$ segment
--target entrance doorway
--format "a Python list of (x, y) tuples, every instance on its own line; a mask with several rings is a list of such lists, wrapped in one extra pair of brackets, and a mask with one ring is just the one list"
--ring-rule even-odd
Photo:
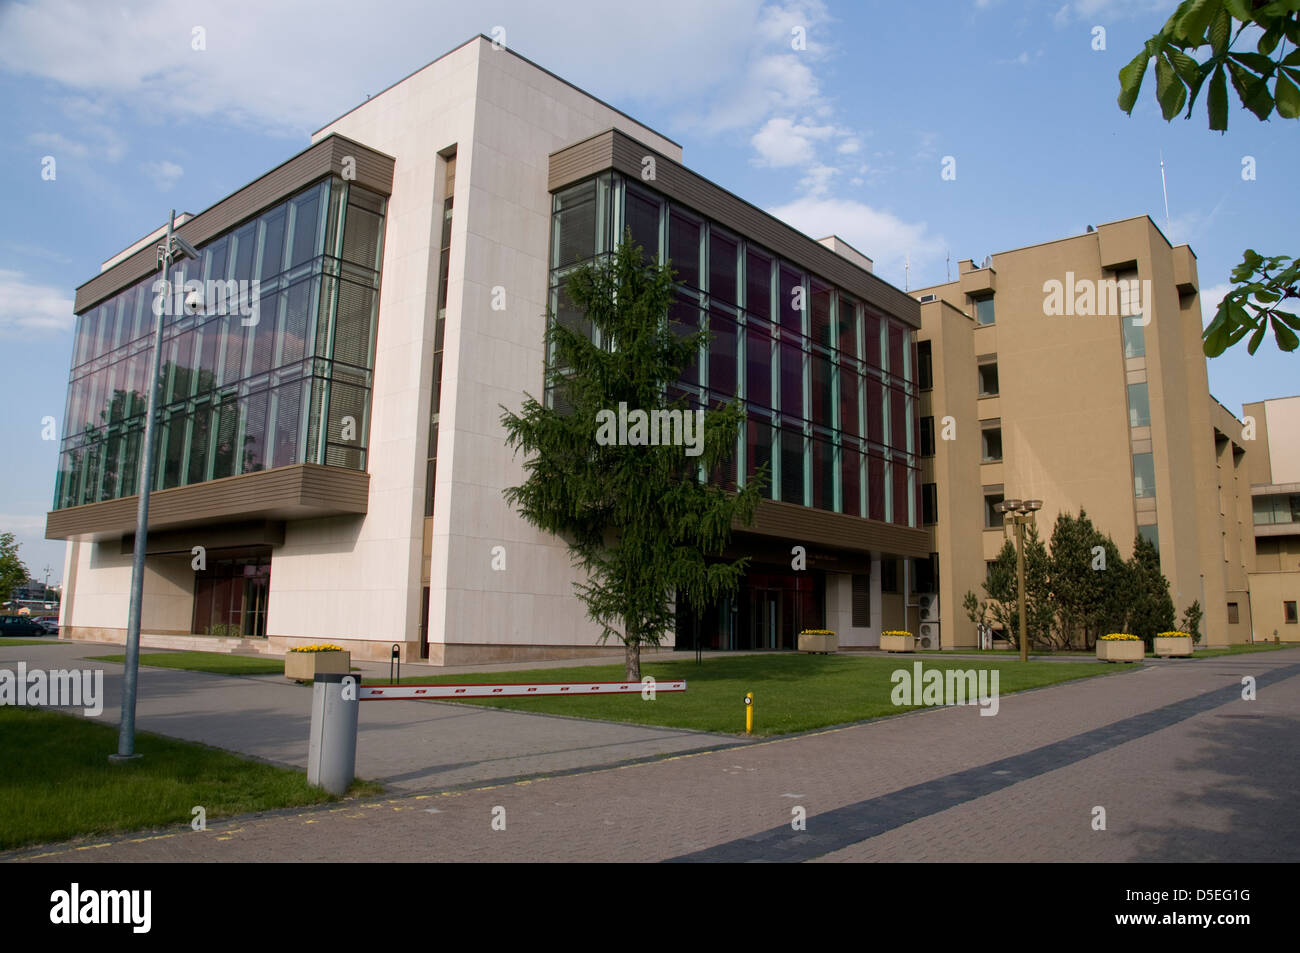
[(676, 630), (676, 649), (690, 651), (697, 647), (714, 650), (796, 649), (798, 631), (808, 628), (821, 628), (824, 615), (824, 573), (814, 570), (800, 573), (779, 572), (748, 572), (733, 597), (726, 598), (700, 612), (695, 611), (684, 597), (679, 595)]
[(193, 625), (191, 631), (197, 634), (238, 637), (265, 638), (271, 564), (270, 551), (268, 546), (264, 552), (216, 555), (208, 553), (206, 569), (196, 572)]

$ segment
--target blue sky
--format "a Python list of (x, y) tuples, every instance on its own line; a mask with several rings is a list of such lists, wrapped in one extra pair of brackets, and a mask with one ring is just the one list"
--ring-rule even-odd
[[(311, 131), (477, 33), (503, 26), (508, 46), (683, 144), (689, 167), (815, 236), (835, 232), (875, 259), (881, 277), (916, 288), (944, 280), (959, 260), (1080, 233), (1089, 225), (1148, 213), (1175, 243), (1188, 242), (1197, 254), (1204, 310), (1210, 314), (1244, 248), (1294, 255), (1300, 196), (1295, 174), (1300, 122), (1255, 120), (1234, 101), (1227, 136), (1209, 132), (1202, 103), (1190, 119), (1161, 120), (1150, 75), (1132, 118), (1118, 111), (1116, 74), (1176, 6), (1175, 0), (960, 0), (921, 4), (740, 0), (657, 0), (653, 5), (592, 0), (368, 3), (362, 18), (354, 1), (156, 0), (118, 4), (54, 1), (8, 3), (0, 11), (0, 159), (12, 173), (0, 195), (0, 353), (4, 354), (0, 531), (15, 531), (30, 571), (61, 579), (63, 544), (41, 539), (56, 470), (57, 442), (41, 440), (43, 416), (62, 420), (70, 355), (73, 289), (97, 273), (101, 262), (165, 222), (168, 208), (198, 212), (307, 146)], [(1280, 354), (1270, 338), (1253, 359), (1240, 350), (1209, 362), (1211, 392), (1239, 416), (1242, 402), (1300, 393), (1300, 356)], [(1171, 215), (1166, 222), (1159, 163), (1163, 151)], [(940, 177), (944, 156), (955, 158), (956, 179)], [(44, 157), (55, 157), (55, 179), (41, 178)], [(1254, 157), (1256, 179), (1241, 177), (1245, 156)]]

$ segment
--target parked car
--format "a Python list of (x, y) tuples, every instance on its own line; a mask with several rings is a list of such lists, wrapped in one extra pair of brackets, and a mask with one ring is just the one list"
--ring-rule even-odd
[(46, 634), (50, 634), (57, 635), (59, 631), (59, 625), (57, 616), (50, 616), (37, 618), (33, 620), (36, 624), (42, 628)]
[(31, 618), (19, 616), (0, 616), (0, 636), (40, 636), (48, 634), (46, 630)]

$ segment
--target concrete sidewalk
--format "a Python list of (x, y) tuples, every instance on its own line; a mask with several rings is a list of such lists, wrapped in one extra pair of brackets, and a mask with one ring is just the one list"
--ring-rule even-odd
[[(360, 717), (356, 775), (382, 783), (393, 794), (445, 789), (630, 762), (640, 759), (747, 743), (734, 736), (665, 728), (656, 728), (426, 701), (398, 701), (364, 705)], [(229, 676), (140, 666), (136, 729), (207, 744), (305, 771), (309, 740), (311, 687), (291, 683), (282, 676)], [(104, 710), (97, 720), (116, 725), (120, 719), (123, 664), (84, 660), (89, 657), (121, 653), (121, 646), (79, 642), (53, 642), (47, 646), (0, 646), (0, 667), (14, 668), (22, 660), (31, 668), (102, 668), (104, 672)], [(568, 660), (565, 665), (585, 664), (580, 660)], [(404, 665), (403, 677), (414, 675)]]

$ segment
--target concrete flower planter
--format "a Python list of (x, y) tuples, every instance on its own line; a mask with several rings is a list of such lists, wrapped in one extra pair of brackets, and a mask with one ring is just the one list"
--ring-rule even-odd
[(328, 673), (347, 674), (350, 670), (350, 651), (310, 652), (287, 652), (284, 657), (286, 677), (300, 682), (313, 681), (317, 674)]
[(1098, 659), (1107, 662), (1132, 662), (1141, 661), (1145, 655), (1145, 644), (1140, 640), (1098, 640), (1096, 644), (1096, 654)]
[(880, 640), (880, 647), (883, 651), (892, 652), (913, 652), (915, 648), (915, 635), (894, 635), (882, 634)]
[(1171, 657), (1189, 657), (1193, 655), (1193, 640), (1189, 637), (1167, 637), (1155, 636), (1153, 643), (1153, 654), (1158, 657), (1166, 658)]
[(820, 653), (829, 654), (838, 652), (838, 636), (834, 633), (825, 634), (802, 632), (798, 636), (798, 651), (809, 653)]

